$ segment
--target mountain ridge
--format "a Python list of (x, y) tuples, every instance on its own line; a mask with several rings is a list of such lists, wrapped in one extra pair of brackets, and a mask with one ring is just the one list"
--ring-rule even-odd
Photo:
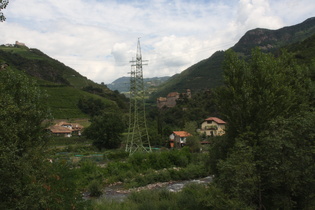
[[(124, 76), (125, 77), (121, 77), (115, 80), (111, 83), (110, 84), (106, 84), (107, 87), (113, 91), (117, 90), (118, 91), (121, 93), (124, 93), (129, 92), (130, 86), (130, 77)], [(159, 77), (143, 78), (145, 87), (147, 89), (155, 87), (162, 84), (170, 78), (169, 76), (162, 76), (164, 77)]]
[[(300, 23), (290, 26), (286, 26), (275, 30), (258, 28), (247, 31), (233, 47), (229, 48), (241, 55), (246, 56), (250, 55), (251, 51), (254, 47), (259, 47), (262, 51), (269, 52), (274, 52), (284, 46), (303, 41), (304, 40), (315, 34), (315, 17), (311, 17)], [(224, 51), (217, 51), (208, 58), (202, 60), (186, 69), (179, 74), (174, 75), (166, 82), (149, 98), (152, 103), (157, 98), (161, 96), (166, 96), (168, 93), (173, 91), (182, 92), (186, 89), (190, 89), (192, 93), (217, 87), (217, 86), (222, 84), (222, 76), (223, 70), (222, 65), (224, 58)]]

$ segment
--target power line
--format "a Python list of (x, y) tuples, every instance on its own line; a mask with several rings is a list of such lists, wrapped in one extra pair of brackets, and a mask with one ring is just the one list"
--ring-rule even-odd
[(146, 60), (142, 60), (142, 57), (140, 43), (140, 38), (138, 39), (136, 59), (132, 59), (131, 63), (130, 80), (130, 102), (129, 119), (129, 123), (128, 136), (125, 150), (131, 155), (132, 154), (137, 151), (152, 152), (150, 144), (146, 121), (145, 104), (145, 95), (143, 77), (143, 65), (147, 65)]

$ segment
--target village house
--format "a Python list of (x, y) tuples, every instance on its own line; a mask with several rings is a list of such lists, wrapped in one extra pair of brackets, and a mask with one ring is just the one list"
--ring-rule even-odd
[(173, 131), (173, 133), (169, 136), (170, 140), (170, 147), (172, 148), (176, 147), (174, 148), (180, 148), (184, 146), (185, 146), (186, 142), (186, 138), (190, 136), (191, 136), (191, 134), (185, 131)]
[(187, 97), (187, 98), (191, 98), (191, 92), (189, 88), (188, 90), (187, 88), (186, 93), (171, 92), (166, 96), (168, 97), (161, 97), (157, 98), (157, 106), (160, 110), (163, 107), (170, 107), (168, 108), (174, 107), (176, 106), (176, 102), (178, 98), (179, 99), (181, 95)]
[(201, 129), (199, 130), (200, 134), (204, 134), (208, 137), (217, 136), (221, 136), (225, 134), (225, 128), (226, 122), (216, 117), (209, 117), (203, 121), (201, 125)]
[(69, 128), (56, 125), (52, 126), (51, 125), (48, 129), (51, 133), (52, 134), (56, 136), (58, 136), (71, 137), (72, 135), (72, 130)]
[(82, 133), (83, 126), (77, 123), (73, 123), (61, 122), (49, 127), (48, 129), (53, 135), (60, 136), (71, 137), (72, 135), (76, 135), (81, 136), (81, 131)]
[(158, 98), (157, 99), (157, 107), (160, 109), (165, 106), (166, 106), (167, 99), (165, 98), (167, 97), (160, 97)]

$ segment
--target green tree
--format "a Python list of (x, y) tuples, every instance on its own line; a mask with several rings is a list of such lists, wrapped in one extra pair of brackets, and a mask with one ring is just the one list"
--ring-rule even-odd
[(91, 116), (92, 117), (98, 115), (100, 115), (105, 110), (106, 106), (104, 102), (100, 99), (95, 99), (91, 97), (89, 98), (83, 97), (85, 98), (80, 98), (78, 102), (78, 106), (81, 111)]
[(91, 121), (91, 125), (84, 131), (84, 136), (85, 134), (88, 138), (93, 140), (93, 145), (94, 145), (99, 149), (112, 149), (117, 148), (120, 146), (122, 139), (122, 132), (123, 132), (125, 128), (125, 124), (123, 120), (121, 115), (116, 113), (104, 113), (104, 114), (97, 116), (93, 117)]
[(314, 170), (315, 151), (314, 146), (315, 124), (312, 103), (313, 92), (307, 71), (297, 66), (293, 58), (285, 52), (276, 58), (270, 54), (265, 54), (256, 49), (248, 61), (241, 59), (234, 53), (230, 51), (226, 55), (224, 78), (225, 86), (220, 88), (216, 92), (216, 99), (217, 107), (228, 123), (226, 137), (214, 142), (210, 152), (212, 169), (216, 174), (216, 182), (227, 194), (258, 209), (308, 209), (314, 206), (314, 185), (315, 175), (308, 172)]
[(200, 152), (201, 147), (200, 138), (199, 134), (196, 132), (197, 128), (197, 124), (196, 123), (191, 121), (192, 122), (189, 122), (185, 123), (185, 126), (183, 130), (191, 134), (193, 136), (188, 136), (186, 139), (186, 146), (188, 146), (190, 150), (190, 152)]
[(257, 49), (252, 52), (251, 60), (247, 62), (238, 58), (237, 54), (230, 51), (226, 55), (224, 77), (225, 85), (216, 92), (216, 104), (221, 113), (229, 123), (228, 125), (229, 129), (228, 133), (233, 139), (249, 129), (257, 133), (262, 130), (267, 129), (269, 125), (267, 122), (271, 119), (281, 116), (288, 117), (297, 111), (303, 108), (307, 108), (310, 98), (309, 85), (310, 87), (310, 80), (306, 73), (299, 68), (290, 55), (286, 53), (275, 59), (272, 54), (264, 54)]
[(6, 18), (5, 17), (1, 11), (3, 9), (5, 9), (9, 2), (9, 0), (0, 0), (0, 22), (6, 21), (5, 20)]
[(41, 93), (39, 89), (34, 82), (23, 75), (14, 72), (8, 68), (0, 72), (0, 173), (0, 209), (69, 209), (75, 207), (80, 199), (78, 196), (75, 183), (74, 184), (75, 177), (69, 167), (58, 163), (50, 163), (45, 155), (45, 147), (47, 140), (45, 136), (45, 120), (49, 119), (49, 115), (45, 101), (45, 95)]
[(32, 207), (37, 207), (41, 204), (35, 203), (36, 197), (41, 195), (41, 187), (39, 183), (41, 173), (39, 170), (43, 164), (39, 152), (45, 143), (45, 139), (43, 133), (44, 129), (41, 125), (42, 121), (47, 118), (46, 109), (42, 104), (40, 100), (42, 95), (32, 81), (21, 75), (13, 72), (9, 68), (0, 72), (0, 153), (0, 187), (0, 203), (1, 209), (26, 209)]

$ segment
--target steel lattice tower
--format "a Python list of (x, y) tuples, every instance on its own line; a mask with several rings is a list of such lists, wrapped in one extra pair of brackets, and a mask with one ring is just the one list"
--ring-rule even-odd
[(145, 60), (142, 60), (141, 50), (140, 43), (140, 39), (138, 39), (137, 49), (136, 60), (132, 59), (131, 63), (130, 82), (130, 110), (128, 136), (126, 147), (126, 152), (129, 152), (129, 154), (133, 154), (134, 152), (139, 151), (152, 152), (151, 148), (147, 128), (146, 122), (145, 103), (145, 95), (143, 77), (143, 71), (142, 66), (147, 65)]

